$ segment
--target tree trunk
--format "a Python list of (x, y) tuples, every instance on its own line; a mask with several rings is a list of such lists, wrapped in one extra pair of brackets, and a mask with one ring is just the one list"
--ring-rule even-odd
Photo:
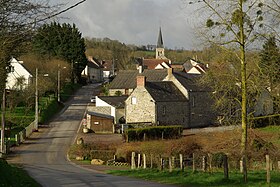
[[(242, 112), (241, 117), (242, 117), (241, 121), (242, 127), (241, 149), (242, 158), (243, 164), (243, 176), (245, 184), (247, 181), (247, 83), (246, 70), (245, 51), (245, 42), (244, 23), (244, 15), (241, 16), (240, 25), (240, 53), (241, 73), (241, 81), (242, 97), (241, 106)], [(239, 0), (240, 11), (243, 12), (243, 4), (244, 0)]]

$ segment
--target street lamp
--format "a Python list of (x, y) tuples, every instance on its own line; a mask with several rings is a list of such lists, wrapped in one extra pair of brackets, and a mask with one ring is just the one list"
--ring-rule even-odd
[[(57, 80), (58, 80), (57, 95), (57, 100), (59, 104), (60, 102), (60, 97), (61, 83), (61, 79), (60, 81), (61, 76), (60, 65), (58, 68), (58, 76)], [(63, 67), (63, 69), (66, 69), (66, 67)]]
[[(38, 68), (36, 68), (36, 73), (35, 77), (36, 75), (35, 84), (35, 119), (34, 123), (35, 122), (34, 126), (34, 130), (37, 131), (38, 131), (38, 121), (39, 117), (38, 104), (39, 100), (38, 102)], [(45, 77), (49, 76), (47, 75), (49, 74), (44, 74)]]
[[(5, 153), (5, 140), (4, 142), (5, 136), (5, 110), (6, 94), (6, 88), (4, 88), (3, 96), (2, 101), (2, 113), (1, 118), (2, 116), (2, 121), (1, 136), (1, 152), (2, 154)], [(1, 156), (2, 158), (2, 155)]]

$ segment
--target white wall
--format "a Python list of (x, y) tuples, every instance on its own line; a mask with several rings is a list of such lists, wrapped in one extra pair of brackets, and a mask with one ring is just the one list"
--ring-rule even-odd
[(12, 58), (11, 63), (12, 68), (13, 66), (14, 71), (9, 73), (8, 74), (6, 85), (6, 89), (18, 89), (14, 87), (17, 82), (17, 78), (24, 77), (25, 81), (24, 82), (24, 87), (28, 86), (30, 84), (30, 80), (32, 76), (25, 68), (22, 64), (23, 63), (22, 61), (18, 61), (14, 58)]
[(111, 114), (110, 115), (114, 117), (115, 120), (116, 118), (116, 108), (114, 107), (102, 100), (97, 96), (95, 96), (96, 98), (96, 107), (109, 106), (111, 109)]

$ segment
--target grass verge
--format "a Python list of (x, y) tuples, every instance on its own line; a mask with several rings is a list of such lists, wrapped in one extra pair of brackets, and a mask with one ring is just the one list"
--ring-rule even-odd
[(183, 171), (185, 172), (179, 171), (171, 171), (173, 172), (165, 171), (161, 171), (154, 169), (140, 169), (138, 170), (126, 170), (122, 171), (116, 170), (108, 171), (106, 173), (121, 176), (127, 176), (144, 179), (144, 180), (155, 181), (162, 183), (170, 184), (174, 184), (180, 186), (190, 186), (194, 187), (199, 186), (199, 187), (204, 186), (209, 186), (222, 187), (226, 186), (239, 187), (260, 187), (258, 186), (266, 187), (264, 186), (276, 187), (280, 186), (280, 177), (279, 172), (271, 172), (271, 182), (269, 186), (266, 182), (266, 171), (250, 171), (248, 174), (248, 183), (246, 184), (243, 183), (243, 177), (241, 173), (237, 172), (233, 172), (229, 173), (229, 179), (224, 179), (223, 172), (214, 172), (210, 173), (198, 172), (193, 173), (191, 170)]
[(38, 183), (27, 174), (27, 172), (22, 169), (18, 167), (13, 165), (9, 165), (5, 160), (1, 159), (0, 160), (0, 186), (15, 187), (38, 187), (42, 186)]

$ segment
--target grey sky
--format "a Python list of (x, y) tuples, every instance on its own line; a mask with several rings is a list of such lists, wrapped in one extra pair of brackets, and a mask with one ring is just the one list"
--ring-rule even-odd
[[(100, 38), (109, 37), (107, 38), (118, 40), (127, 44), (145, 45), (150, 44), (156, 44), (160, 25), (162, 29), (163, 39), (165, 47), (170, 48), (174, 48), (197, 49), (191, 23), (193, 19), (190, 15), (192, 11), (188, 10), (184, 5), (183, 0), (88, 0), (75, 8), (61, 15), (70, 19), (62, 19), (61, 22), (75, 23), (78, 28), (82, 32), (84, 37), (91, 37)], [(51, 0), (56, 3), (67, 3), (66, 8), (80, 1), (78, 0)]]

